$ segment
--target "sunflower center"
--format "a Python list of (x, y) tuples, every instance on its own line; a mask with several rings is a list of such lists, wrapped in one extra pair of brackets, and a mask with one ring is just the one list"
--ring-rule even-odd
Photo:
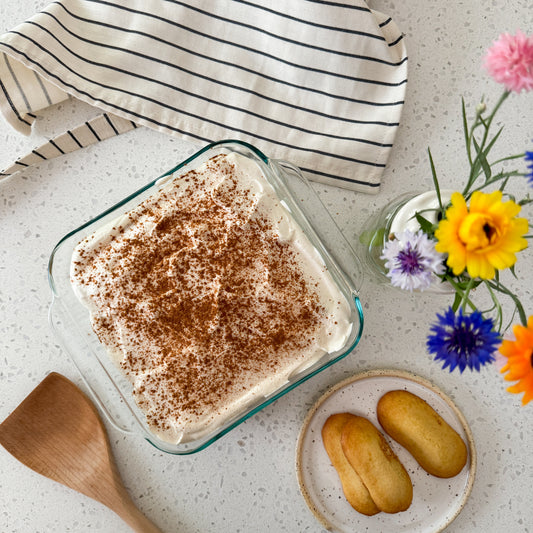
[(491, 242), (492, 238), (492, 236), (496, 233), (496, 229), (492, 226), (490, 224), (486, 223), (483, 227), (483, 230), (489, 242)]
[(468, 251), (477, 251), (482, 250), (494, 244), (499, 238), (500, 232), (498, 227), (489, 215), (481, 213), (469, 213), (462, 222), (459, 228), (459, 237), (466, 247)]

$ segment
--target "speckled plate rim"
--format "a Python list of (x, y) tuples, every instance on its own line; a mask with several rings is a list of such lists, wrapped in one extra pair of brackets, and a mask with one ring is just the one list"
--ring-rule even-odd
[(303, 449), (304, 437), (313, 418), (324, 402), (339, 390), (358, 381), (376, 377), (387, 377), (398, 378), (411, 381), (427, 389), (441, 398), (452, 410), (462, 426), (466, 436), (469, 454), (470, 464), (467, 483), (464, 490), (460, 504), (456, 510), (443, 525), (433, 532), (439, 533), (446, 529), (457, 517), (465, 506), (473, 487), (477, 466), (477, 454), (472, 432), (463, 414), (451, 399), (439, 388), (427, 379), (407, 371), (395, 369), (375, 369), (361, 372), (343, 380), (329, 388), (315, 403), (308, 412), (305, 418), (298, 438), (296, 450), (296, 472), (301, 493), (307, 505), (315, 517), (326, 530), (334, 532), (335, 526), (317, 508), (310, 493), (305, 484), (303, 473)]

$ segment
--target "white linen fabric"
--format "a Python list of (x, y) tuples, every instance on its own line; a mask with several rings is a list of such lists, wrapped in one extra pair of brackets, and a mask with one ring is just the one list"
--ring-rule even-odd
[(228, 138), (249, 141), (271, 157), (291, 160), (313, 180), (370, 193), (377, 193), (400, 120), (407, 82), (407, 59), (403, 36), (390, 17), (370, 9), (363, 0), (328, 1), (324, 0), (58, 0), (48, 5), (44, 10), (0, 37), (0, 110), (9, 123), (20, 132), (28, 135), (38, 112), (71, 96), (103, 109), (104, 114), (44, 144), (3, 172), (5, 176), (31, 165), (142, 125), (202, 143)]

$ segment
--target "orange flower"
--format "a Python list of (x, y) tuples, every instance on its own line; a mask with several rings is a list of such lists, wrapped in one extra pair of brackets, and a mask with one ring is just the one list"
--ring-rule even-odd
[(504, 340), (499, 350), (502, 355), (507, 358), (507, 362), (500, 372), (507, 373), (504, 378), (507, 381), (519, 381), (506, 389), (512, 393), (518, 393), (525, 392), (521, 402), (523, 406), (533, 399), (533, 315), (529, 317), (527, 327), (520, 325), (515, 325), (512, 330), (517, 340)]
[(492, 279), (495, 275), (495, 269), (502, 270), (512, 266), (516, 261), (516, 253), (527, 247), (527, 240), (522, 237), (528, 230), (528, 221), (524, 218), (516, 218), (522, 207), (511, 200), (502, 203), (502, 191), (497, 191), (487, 194), (476, 190), (472, 195), (469, 208), (462, 194), (455, 192), (451, 198), (451, 206), (447, 209), (445, 217), (440, 223), (435, 233), (437, 241), (435, 248), (439, 252), (448, 254), (447, 263), (455, 275), (459, 275), (466, 269), (472, 278)]

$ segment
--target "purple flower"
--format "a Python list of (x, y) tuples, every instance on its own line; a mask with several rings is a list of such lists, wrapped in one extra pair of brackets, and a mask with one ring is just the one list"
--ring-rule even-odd
[(387, 242), (384, 247), (381, 259), (385, 261), (385, 266), (388, 270), (387, 276), (391, 278), (391, 284), (406, 290), (423, 290), (429, 287), (436, 279), (434, 275), (440, 275), (444, 273), (445, 269), (444, 263), (445, 255), (435, 251), (435, 243), (422, 231), (414, 233), (409, 230), (405, 230), (394, 239)]
[(495, 361), (494, 353), (497, 349), (501, 341), (499, 333), (494, 330), (494, 322), (489, 318), (485, 319), (479, 311), (475, 311), (470, 315), (465, 315), (461, 308), (457, 315), (450, 306), (444, 315), (437, 314), (438, 322), (432, 325), (430, 329), (432, 334), (428, 335), (426, 346), (429, 352), (435, 355), (434, 360), (444, 360), (443, 369), (449, 366), (450, 373), (458, 366), (461, 374), (467, 366), (472, 370), (480, 371), (480, 366)]
[(526, 151), (525, 154), (525, 161), (529, 163), (527, 167), (530, 171), (526, 174), (526, 178), (528, 179), (528, 184), (533, 187), (533, 152)]

